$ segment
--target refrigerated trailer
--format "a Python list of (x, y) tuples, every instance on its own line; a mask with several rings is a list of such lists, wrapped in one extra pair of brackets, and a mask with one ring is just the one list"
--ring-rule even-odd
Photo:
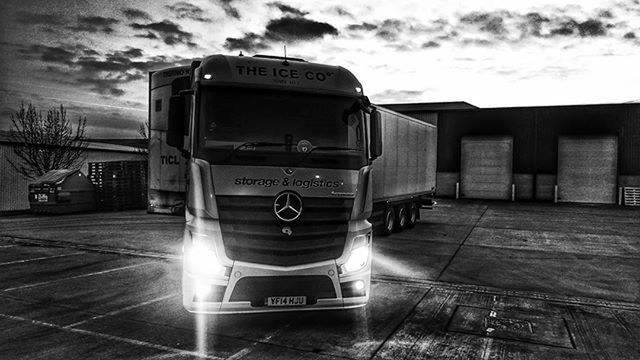
[[(213, 55), (191, 65), (151, 73), (150, 92), (151, 136), (157, 143), (150, 151), (150, 164), (165, 153), (185, 161), (185, 227), (183, 239), (183, 304), (190, 312), (225, 313), (333, 309), (346, 309), (365, 305), (370, 295), (372, 224), (380, 223), (380, 234), (412, 228), (420, 217), (419, 209), (435, 191), (436, 130), (434, 126), (371, 104), (354, 75), (342, 67), (310, 63), (303, 60), (259, 55), (253, 57)], [(154, 167), (150, 165), (151, 179), (156, 175), (157, 207), (166, 206), (181, 199), (170, 197), (179, 186), (164, 191), (162, 160), (157, 167), (162, 173), (154, 175)], [(181, 162), (175, 166), (180, 173)]]

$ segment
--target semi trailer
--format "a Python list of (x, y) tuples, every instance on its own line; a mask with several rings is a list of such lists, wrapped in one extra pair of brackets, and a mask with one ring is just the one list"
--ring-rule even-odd
[(356, 308), (365, 305), (369, 298), (372, 256), (372, 224), (379, 224), (376, 235), (412, 228), (419, 219), (421, 205), (429, 202), (435, 190), (436, 156), (436, 127), (371, 104), (354, 75), (345, 68), (307, 62), (301, 59), (257, 55), (253, 57), (213, 55), (186, 66), (161, 70), (150, 74), (150, 193), (150, 211), (166, 212), (184, 202), (185, 224), (183, 239), (183, 305), (190, 312), (229, 313)]

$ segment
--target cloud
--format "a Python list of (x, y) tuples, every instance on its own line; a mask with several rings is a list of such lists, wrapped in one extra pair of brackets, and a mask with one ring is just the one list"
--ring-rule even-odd
[(452, 23), (448, 28), (450, 34), (456, 34), (456, 36), (436, 36), (435, 39), (457, 41), (464, 45), (493, 46), (499, 42), (515, 43), (524, 41), (530, 38), (535, 38), (539, 41), (553, 42), (557, 37), (573, 38), (596, 37), (608, 36), (614, 28), (621, 38), (624, 33), (632, 30), (624, 19), (617, 20), (615, 12), (608, 10), (593, 10), (591, 14), (584, 12), (579, 12), (570, 7), (564, 8), (553, 6), (548, 6), (535, 11), (519, 13), (511, 11), (501, 10), (486, 12), (472, 12), (460, 14), (457, 23)]
[(541, 32), (543, 25), (549, 23), (550, 21), (549, 17), (544, 16), (537, 12), (532, 12), (525, 14), (519, 26), (521, 32), (523, 37), (531, 36), (535, 36), (537, 37), (541, 36)]
[(47, 63), (52, 63), (69, 65), (72, 64), (76, 56), (74, 52), (63, 47), (58, 46), (36, 45), (32, 45), (27, 48), (22, 48), (18, 50), (19, 53), (29, 58), (35, 57)]
[(338, 30), (330, 24), (299, 17), (287, 17), (271, 20), (266, 27), (265, 38), (275, 41), (293, 41), (310, 40), (323, 37), (325, 35), (338, 35)]
[(125, 91), (120, 86), (146, 78), (149, 71), (174, 66), (190, 64), (191, 59), (176, 56), (170, 57), (164, 55), (147, 57), (142, 49), (133, 47), (127, 47), (123, 49), (102, 54), (81, 44), (68, 44), (58, 46), (36, 45), (24, 46), (17, 51), (24, 56), (38, 60), (44, 63), (48, 76), (66, 84), (86, 88), (98, 94), (119, 97), (125, 95)]
[(295, 16), (298, 17), (302, 17), (308, 14), (308, 12), (303, 11), (282, 3), (280, 2), (272, 2), (267, 4), (270, 7), (274, 7), (278, 9), (282, 12), (286, 14), (290, 14)]
[(241, 17), (237, 8), (236, 8), (231, 4), (235, 1), (233, 0), (216, 0), (217, 3), (221, 6), (224, 11), (226, 15), (236, 19), (240, 19)]
[(391, 42), (398, 40), (399, 35), (405, 33), (407, 29), (405, 22), (398, 19), (386, 19), (378, 26), (378, 30), (375, 35), (379, 38)]
[(149, 31), (145, 34), (136, 34), (135, 37), (142, 38), (150, 39), (154, 39), (154, 40), (159, 38), (158, 36), (153, 33)]
[(249, 33), (245, 33), (243, 37), (237, 38), (228, 37), (225, 41), (223, 47), (230, 51), (234, 50), (257, 51), (268, 49), (274, 42), (279, 42), (284, 41), (288, 42), (305, 41), (321, 38), (325, 35), (337, 35), (339, 30), (327, 23), (319, 22), (301, 17), (296, 17), (286, 16), (278, 19), (271, 20), (267, 25), (264, 34)]
[(263, 50), (269, 48), (269, 45), (266, 41), (263, 36), (253, 33), (247, 33), (241, 38), (227, 38), (223, 46), (229, 51), (238, 50), (243, 50), (253, 52)]
[(365, 22), (364, 22), (360, 24), (352, 24), (347, 26), (348, 31), (349, 30), (356, 31), (371, 31), (377, 29), (378, 27), (377, 25)]
[(119, 23), (119, 20), (114, 18), (110, 18), (99, 16), (82, 16), (78, 17), (76, 26), (68, 27), (68, 29), (75, 31), (87, 32), (94, 33), (102, 32), (108, 34), (112, 33), (114, 31), (112, 26)]
[(590, 19), (583, 22), (579, 22), (573, 19), (568, 19), (563, 22), (553, 29), (551, 31), (551, 35), (559, 35), (563, 36), (574, 35), (578, 35), (582, 37), (593, 37), (606, 35), (607, 31), (606, 27), (602, 21), (594, 19)]
[(430, 41), (423, 43), (421, 47), (424, 48), (437, 48), (441, 46), (438, 42), (433, 41)]
[(119, 75), (115, 78), (99, 78), (89, 77), (79, 78), (78, 81), (87, 84), (91, 85), (91, 89), (96, 92), (102, 95), (107, 95), (119, 97), (124, 95), (125, 91), (117, 87), (122, 83), (125, 82), (122, 75)]
[(75, 82), (81, 85), (89, 86), (91, 90), (99, 94), (119, 97), (126, 94), (119, 86), (138, 80), (145, 79), (149, 71), (156, 70), (173, 66), (185, 65), (190, 63), (191, 59), (178, 57), (156, 56), (143, 60), (131, 60), (141, 57), (143, 54), (141, 50), (136, 48), (129, 48), (125, 50), (106, 54), (102, 57), (81, 57), (74, 63), (72, 68), (68, 73), (75, 75)]
[(176, 15), (178, 19), (188, 19), (201, 22), (211, 22), (211, 19), (204, 17), (205, 14), (203, 9), (197, 6), (190, 4), (186, 2), (180, 2), (170, 5), (166, 5), (165, 7)]
[[(192, 48), (197, 46), (192, 40), (193, 36), (190, 32), (183, 31), (179, 25), (169, 20), (164, 20), (161, 22), (157, 22), (146, 24), (134, 23), (130, 24), (130, 27), (137, 30), (147, 30), (147, 34), (141, 36), (143, 37), (152, 38), (155, 36), (162, 39), (166, 45), (185, 44)], [(139, 37), (141, 35), (135, 35)]]
[(463, 23), (473, 25), (478, 27), (480, 31), (488, 32), (494, 35), (503, 35), (508, 31), (505, 27), (503, 18), (511, 15), (507, 12), (502, 11), (498, 12), (472, 12), (461, 17), (460, 20)]
[(334, 13), (342, 17), (348, 17), (354, 19), (354, 18), (353, 14), (348, 11), (344, 8), (340, 6), (335, 6), (328, 9), (329, 13)]
[(123, 8), (122, 11), (126, 18), (132, 20), (146, 20), (151, 21), (152, 19), (150, 15), (146, 12), (145, 11), (133, 8)]
[(143, 54), (143, 50), (138, 48), (128, 48), (127, 50), (120, 52), (118, 52), (118, 53), (130, 58), (137, 58), (142, 56)]
[(66, 17), (63, 15), (52, 13), (47, 13), (41, 14), (22, 11), (17, 13), (16, 19), (19, 23), (27, 25), (62, 25), (66, 23)]
[(384, 90), (384, 91), (373, 94), (370, 96), (372, 100), (377, 99), (384, 99), (385, 102), (406, 102), (416, 100), (420, 98), (425, 92), (421, 90)]

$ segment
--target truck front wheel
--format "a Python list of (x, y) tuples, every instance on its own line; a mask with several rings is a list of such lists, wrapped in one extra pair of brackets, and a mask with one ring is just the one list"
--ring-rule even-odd
[(396, 226), (396, 214), (394, 208), (389, 206), (385, 208), (385, 210), (383, 220), (383, 235), (390, 235), (394, 230)]

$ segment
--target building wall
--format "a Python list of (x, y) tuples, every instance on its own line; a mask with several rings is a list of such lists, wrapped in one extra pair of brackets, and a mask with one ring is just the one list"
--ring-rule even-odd
[[(14, 169), (9, 163), (9, 159), (15, 162), (17, 158), (13, 152), (13, 144), (6, 142), (0, 142), (0, 212), (5, 212), (27, 210), (30, 208), (28, 198), (28, 184), (32, 181), (26, 179)], [(84, 175), (88, 175), (88, 162), (116, 161), (131, 160), (142, 160), (146, 157), (134, 151), (115, 151), (88, 149), (86, 152), (86, 159), (83, 163), (80, 169)]]
[(486, 136), (509, 135), (514, 137), (513, 170), (516, 186), (516, 198), (550, 199), (549, 191), (552, 191), (557, 172), (558, 160), (558, 139), (562, 136), (618, 136), (618, 186), (640, 186), (640, 104), (613, 104), (607, 105), (565, 106), (518, 108), (478, 109), (440, 112), (438, 118), (438, 172), (443, 174), (440, 178), (447, 179), (446, 188), (438, 193), (446, 196), (452, 193), (452, 180), (460, 171), (460, 141), (463, 136)]

